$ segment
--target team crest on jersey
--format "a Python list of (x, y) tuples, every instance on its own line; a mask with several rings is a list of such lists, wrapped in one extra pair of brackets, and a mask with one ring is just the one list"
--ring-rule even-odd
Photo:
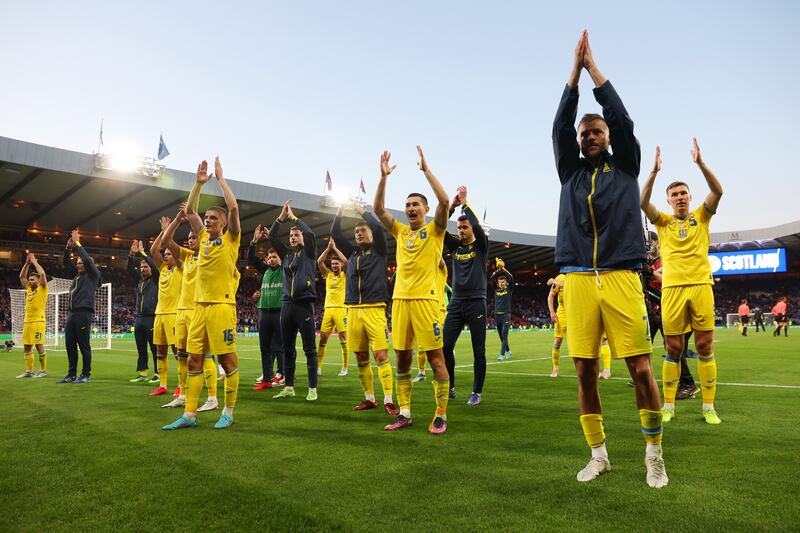
[(684, 228), (680, 228), (680, 229), (678, 233), (678, 237), (682, 239), (685, 239), (687, 235), (687, 230)]
[(406, 245), (408, 249), (412, 249), (414, 246), (414, 241), (413, 239), (409, 239)]
[(609, 163), (605, 163), (602, 171), (603, 173), (607, 173), (611, 171), (611, 167), (607, 164)]

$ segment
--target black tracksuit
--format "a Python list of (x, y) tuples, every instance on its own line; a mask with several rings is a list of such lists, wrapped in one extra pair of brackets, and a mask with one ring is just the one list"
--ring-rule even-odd
[(71, 258), (71, 249), (67, 248), (64, 253), (64, 265), (66, 269), (75, 275), (70, 287), (68, 307), (68, 314), (64, 328), (65, 334), (65, 342), (69, 366), (68, 371), (68, 376), (77, 377), (78, 353), (79, 347), (82, 357), (82, 370), (81, 375), (91, 376), (91, 352), (90, 337), (96, 299), (96, 291), (100, 284), (100, 272), (91, 257), (81, 245), (75, 245), (73, 249), (78, 256), (83, 260), (84, 271), (79, 274)]
[(317, 247), (315, 235), (305, 223), (298, 219), (293, 222), (302, 231), (304, 238), (304, 245), (294, 250), (289, 250), (279, 239), (280, 222), (275, 221), (269, 231), (268, 239), (273, 248), (282, 256), (283, 280), (283, 293), (280, 319), (285, 363), (285, 386), (294, 386), (296, 359), (296, 337), (299, 330), (307, 363), (309, 388), (317, 388), (317, 358), (315, 328), (314, 305), (316, 298), (315, 280)]
[(641, 157), (641, 150), (633, 131), (633, 122), (611, 83), (607, 81), (601, 86), (594, 89), (595, 100), (602, 106), (603, 115), (608, 127), (614, 154), (603, 152), (596, 166), (581, 157), (575, 126), (578, 103), (578, 89), (567, 86), (563, 93), (554, 122), (552, 136), (557, 169), (561, 186), (555, 261), (558, 265), (580, 269), (639, 269), (646, 257), (643, 235), (638, 180)]
[[(267, 381), (272, 379), (276, 360), (278, 365), (277, 372), (284, 376), (285, 369), (280, 322), (281, 305), (261, 307), (258, 303), (259, 313), (259, 343), (262, 365), (262, 380)], [(248, 263), (259, 271), (262, 276), (262, 282), (261, 291), (273, 290), (277, 288), (264, 286), (270, 276), (264, 276), (265, 272), (281, 269), (281, 267), (270, 268), (257, 254), (256, 245), (250, 244), (248, 251)]]
[(388, 241), (385, 229), (379, 220), (372, 214), (365, 211), (361, 216), (371, 229), (373, 236), (373, 242), (366, 246), (353, 245), (341, 230), (341, 217), (335, 217), (331, 229), (331, 235), (337, 247), (348, 259), (346, 270), (346, 285), (345, 304), (350, 305), (385, 303), (390, 299), (386, 279)]
[[(496, 328), (501, 342), (501, 355), (511, 351), (508, 341), (508, 337), (510, 328), (511, 309), (514, 281), (513, 275), (504, 268), (499, 268), (493, 273), (491, 278), (495, 285), (494, 311)], [(507, 288), (501, 289), (497, 284), (496, 277), (502, 274), (507, 280)]]
[(455, 388), (455, 363), (454, 348), (464, 325), (468, 325), (471, 337), (474, 360), (473, 392), (481, 394), (486, 374), (486, 360), (485, 351), (487, 312), (486, 300), (488, 239), (471, 207), (467, 205), (462, 208), (462, 213), (468, 218), (473, 230), (475, 239), (472, 243), (464, 244), (456, 237), (448, 233), (445, 234), (444, 246), (453, 252), (452, 281), (452, 295), (448, 305), (444, 328), (444, 356), (450, 378), (450, 387)]
[(754, 312), (754, 320), (757, 333), (760, 325), (762, 331), (766, 331), (764, 323), (764, 313), (759, 309)]
[[(153, 259), (143, 253), (128, 256), (127, 269), (132, 279), (136, 284), (136, 296), (135, 313), (134, 334), (138, 355), (137, 372), (148, 371), (147, 345), (149, 344), (154, 364), (154, 369), (157, 369), (156, 360), (156, 351), (153, 341), (153, 331), (155, 312), (158, 301), (158, 269)], [(142, 277), (139, 265), (140, 260), (145, 260), (151, 269), (151, 276), (147, 278)]]

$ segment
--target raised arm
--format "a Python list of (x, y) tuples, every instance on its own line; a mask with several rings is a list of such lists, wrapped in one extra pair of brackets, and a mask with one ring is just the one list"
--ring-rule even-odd
[(325, 260), (328, 254), (328, 252), (332, 249), (331, 245), (333, 241), (332, 239), (328, 241), (328, 245), (322, 253), (317, 260), (317, 264), (321, 273), (325, 276), (330, 272), (325, 263)]
[(161, 248), (165, 232), (171, 222), (168, 217), (161, 217), (159, 221), (161, 227), (161, 231), (154, 241), (151, 246), (150, 254), (159, 268), (163, 262), (163, 257), (161, 253)]
[(348, 261), (347, 257), (339, 250), (334, 240), (332, 238), (329, 242), (330, 248), (340, 261), (342, 270), (345, 269)]
[(27, 253), (26, 260), (20, 272), (19, 276), (19, 280), (22, 287), (25, 288), (27, 287), (27, 277), (30, 264), (30, 253)]
[(720, 182), (715, 175), (703, 160), (697, 140), (693, 138), (692, 158), (694, 163), (699, 167), (705, 178), (710, 190), (704, 201), (706, 208), (711, 214), (715, 214), (720, 200), (723, 193), (723, 189)]
[(138, 243), (135, 239), (132, 243), (129, 255), (127, 261), (126, 269), (130, 275), (132, 280), (137, 284), (141, 279), (141, 274), (139, 268), (137, 259), (139, 254)]
[(439, 228), (446, 230), (450, 203), (448, 196), (444, 188), (429, 168), (421, 147), (417, 144), (417, 149), (420, 159), (418, 163), (419, 168), (423, 172), (431, 187), (438, 201), (434, 216), (434, 221)]
[(64, 267), (68, 272), (71, 277), (75, 276), (77, 274), (77, 270), (75, 265), (71, 257), (73, 247), (74, 248), (75, 244), (71, 236), (68, 241), (64, 250), (63, 259)]
[(80, 242), (80, 236), (78, 230), (73, 230), (71, 234), (71, 238), (74, 244), (76, 253), (80, 256), (84, 263), (85, 270), (90, 278), (99, 281), (100, 277), (100, 273), (95, 263), (86, 250), (82, 246)]
[(317, 247), (316, 240), (316, 236), (308, 225), (297, 217), (293, 217), (295, 225), (300, 229), (303, 234), (304, 242), (303, 248), (306, 255), (310, 257), (312, 260), (316, 259)]
[(656, 206), (651, 201), (651, 196), (655, 180), (658, 173), (661, 169), (661, 162), (660, 147), (657, 145), (654, 165), (647, 179), (642, 186), (640, 194), (640, 205), (645, 214), (650, 222), (655, 224), (659, 217), (659, 212)]
[(467, 187), (463, 185), (458, 188), (457, 198), (462, 206), (462, 212), (468, 219), (472, 226), (476, 241), (476, 247), (482, 250), (488, 250), (488, 238), (478, 218), (467, 199)]
[(233, 236), (238, 236), (241, 231), (238, 203), (232, 191), (223, 176), (223, 170), (218, 156), (215, 159), (215, 176), (223, 193), (226, 205), (228, 209), (228, 231)]
[(268, 234), (268, 240), (270, 244), (277, 252), (281, 259), (285, 256), (287, 249), (286, 245), (282, 243), (279, 239), (280, 227), (283, 221), (280, 216), (273, 222), (270, 228)]
[(36, 271), (39, 276), (39, 285), (45, 287), (47, 286), (47, 281), (46, 274), (44, 270), (38, 262), (33, 253), (28, 253), (27, 262), (34, 267)]
[(553, 124), (552, 138), (557, 170), (561, 183), (565, 182), (580, 162), (580, 151), (577, 139), (577, 132), (575, 128), (579, 95), (578, 84), (583, 67), (583, 60), (586, 37), (586, 30), (581, 35), (575, 50), (572, 70), (566, 86), (562, 94)]
[(151, 257), (145, 252), (145, 248), (141, 240), (138, 243), (138, 256), (146, 262), (150, 266), (152, 275), (158, 280), (158, 267), (152, 257)]
[(634, 134), (634, 124), (614, 87), (600, 72), (596, 65), (587, 35), (584, 56), (584, 67), (592, 78), (595, 84), (594, 94), (597, 101), (603, 108), (603, 115), (609, 129), (611, 144), (615, 158), (625, 166), (627, 170), (638, 177), (641, 161), (641, 148)]
[(257, 253), (257, 244), (262, 240), (264, 232), (260, 223), (256, 228), (252, 239), (248, 248), (247, 260), (249, 265), (254, 267), (262, 274), (266, 271), (267, 267)]
[[(354, 252), (354, 248), (349, 239), (344, 234), (341, 228), (342, 219), (344, 208), (344, 206), (340, 206), (332, 223), (330, 231), (331, 237), (334, 241), (337, 247), (348, 257)], [(360, 214), (364, 212), (363, 208), (356, 207)]]
[(388, 238), (386, 234), (386, 231), (381, 222), (372, 213), (362, 210), (361, 213), (362, 218), (367, 222), (371, 229), (373, 234), (373, 244), (377, 253), (385, 257), (388, 253)]
[(208, 166), (207, 161), (203, 160), (198, 166), (196, 174), (196, 181), (191, 191), (186, 204), (186, 215), (193, 232), (198, 236), (203, 227), (203, 222), (198, 212), (200, 195), (203, 185), (211, 179), (208, 173)]
[(373, 205), (373, 210), (376, 216), (387, 230), (391, 230), (394, 223), (394, 218), (392, 214), (385, 209), (385, 196), (386, 182), (388, 177), (396, 167), (396, 165), (390, 166), (390, 157), (391, 155), (389, 151), (383, 151), (380, 161), (381, 175), (375, 194)]
[(162, 239), (162, 243), (168, 248), (176, 259), (176, 263), (180, 262), (179, 267), (182, 268), (183, 262), (181, 252), (181, 248), (174, 240), (174, 234), (177, 229), (183, 222), (187, 220), (186, 215), (186, 206), (182, 205), (175, 217), (166, 230)]

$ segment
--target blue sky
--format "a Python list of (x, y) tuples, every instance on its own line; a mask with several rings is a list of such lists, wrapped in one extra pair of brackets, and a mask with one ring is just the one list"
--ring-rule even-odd
[[(708, 165), (716, 171), (726, 190), (711, 231), (741, 230), (780, 224), (800, 218), (797, 156), (792, 147), (799, 121), (796, 31), (800, 10), (794, 2), (741, 3), (737, 2), (572, 2), (568, 4), (521, 2), (155, 2), (4, 2), (0, 9), (5, 25), (0, 37), (4, 78), (0, 91), (0, 135), (83, 152), (95, 150), (101, 117), (107, 152), (124, 145), (155, 156), (160, 131), (172, 154), (165, 162), (169, 167), (193, 171), (199, 159), (221, 155), (228, 178), (318, 193), (329, 169), (335, 185), (355, 188), (363, 176), (370, 200), (378, 177), (380, 151), (389, 148), (399, 169), (390, 177), (387, 204), (399, 209), (407, 192), (430, 190), (416, 166), (415, 144), (423, 145), (431, 167), (451, 193), (460, 183), (469, 186), (471, 201), (480, 213), (486, 205), (491, 227), (544, 234), (555, 234), (559, 187), (552, 156), (551, 125), (581, 29), (588, 28), (598, 66), (618, 89), (634, 121), (643, 152), (642, 181), (651, 167), (655, 144), (661, 144), (664, 166), (653, 200), (666, 210), (661, 186), (676, 178), (689, 181), (698, 203), (706, 193), (705, 183), (689, 156), (691, 137), (697, 136)], [(583, 74), (579, 113), (597, 110), (588, 75)]]

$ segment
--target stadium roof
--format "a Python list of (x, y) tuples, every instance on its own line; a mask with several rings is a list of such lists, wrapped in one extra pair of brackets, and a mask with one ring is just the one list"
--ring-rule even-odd
[[(158, 217), (174, 215), (180, 203), (184, 202), (195, 181), (195, 174), (167, 168), (159, 179), (128, 172), (121, 172), (96, 168), (94, 155), (66, 150), (0, 137), (0, 224), (5, 246), (44, 239), (52, 241), (52, 251), (62, 248), (69, 230), (78, 227), (87, 246), (101, 248), (101, 252), (123, 254), (132, 239), (145, 239), (158, 233)], [(335, 207), (326, 207), (324, 197), (283, 188), (253, 184), (229, 179), (229, 183), (238, 200), (243, 231), (247, 240), (258, 224), (269, 224), (277, 217), (285, 200), (291, 198), (293, 209), (321, 237), (327, 236), (335, 211)], [(555, 237), (492, 229), (490, 257), (501, 256), (509, 269), (515, 272), (534, 269), (553, 271)], [(201, 209), (222, 203), (220, 188), (213, 181), (203, 189), (208, 193), (201, 196)], [(343, 225), (346, 231), (351, 230), (357, 220), (353, 212)], [(395, 216), (404, 219), (402, 212), (392, 210)], [(450, 231), (456, 232), (455, 222), (450, 221)]]
[[(94, 155), (61, 149), (0, 137), (0, 239), (0, 245), (10, 247), (35, 241), (55, 252), (63, 248), (69, 229), (79, 228), (87, 245), (103, 253), (124, 255), (132, 238), (145, 240), (158, 234), (158, 218), (164, 215), (173, 217), (180, 203), (184, 202), (195, 181), (194, 173), (166, 168), (162, 177), (152, 178), (137, 174), (96, 168)], [(294, 211), (322, 238), (328, 235), (336, 208), (326, 206), (325, 197), (284, 188), (254, 184), (228, 179), (239, 203), (243, 233), (247, 240), (258, 224), (269, 224), (276, 218), (284, 201), (291, 198)], [(490, 257), (501, 256), (512, 272), (539, 271), (540, 276), (554, 271), (555, 236), (516, 232), (490, 228)], [(784, 246), (796, 257), (800, 256), (800, 220), (768, 228), (711, 234), (711, 241), (720, 251)], [(222, 203), (220, 188), (212, 181), (201, 199), (201, 209)], [(346, 231), (351, 231), (357, 219), (351, 212), (343, 225)], [(403, 220), (403, 213), (392, 209), (395, 216)], [(451, 220), (449, 230), (456, 233), (455, 222)]]

